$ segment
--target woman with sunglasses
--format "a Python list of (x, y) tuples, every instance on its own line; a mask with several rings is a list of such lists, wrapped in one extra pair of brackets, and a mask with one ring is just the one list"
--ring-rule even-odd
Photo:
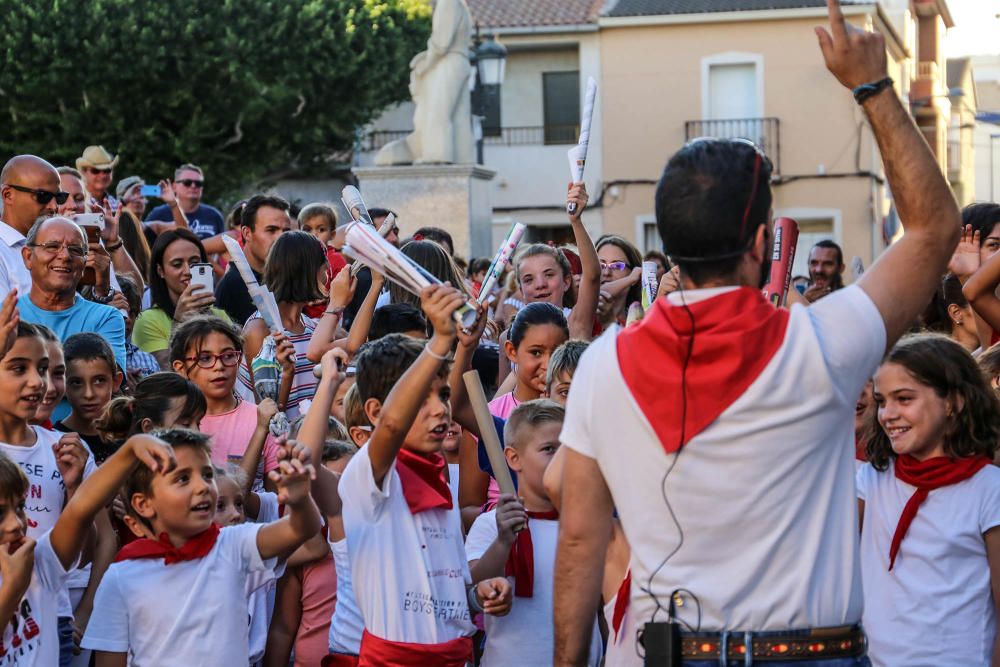
[(195, 384), (205, 396), (207, 411), (200, 421), (199, 430), (212, 436), (211, 460), (217, 465), (224, 466), (228, 463), (240, 464), (247, 450), (258, 451), (264, 446), (264, 457), (256, 470), (255, 487), (263, 488), (264, 460), (276, 459), (275, 443), (268, 436), (268, 424), (277, 407), (270, 400), (258, 407), (251, 401), (242, 401), (235, 392), (238, 368), (243, 352), (243, 338), (239, 329), (225, 319), (211, 315), (196, 315), (179, 325), (171, 338), (169, 354), (173, 370)]
[(641, 301), (641, 271), (642, 257), (637, 248), (622, 237), (615, 235), (604, 235), (597, 240), (596, 246), (601, 268), (601, 290), (597, 318), (602, 330), (615, 323), (625, 324), (627, 312), (630, 303)]
[(210, 310), (213, 314), (229, 322), (226, 312), (211, 306), (215, 303), (214, 294), (198, 285), (191, 285), (191, 265), (207, 262), (205, 250), (196, 236), (188, 229), (174, 229), (161, 234), (154, 243), (150, 265), (149, 283), (152, 308), (143, 312), (137, 319), (133, 328), (132, 341), (139, 348), (153, 355), (163, 369), (169, 369), (168, 348), (172, 330), (177, 324), (193, 314)]

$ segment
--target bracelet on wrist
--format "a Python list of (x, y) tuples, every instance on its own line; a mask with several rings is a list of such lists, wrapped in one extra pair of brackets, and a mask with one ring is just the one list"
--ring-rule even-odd
[(429, 343), (425, 345), (424, 350), (428, 355), (437, 360), (444, 362), (449, 361), (449, 354), (441, 355), (435, 352), (431, 349)]
[(110, 244), (105, 246), (105, 250), (109, 252), (113, 252), (123, 247), (123, 240), (119, 238), (119, 239), (116, 243)]
[(335, 306), (324, 311), (324, 315), (332, 315), (339, 316), (346, 310), (346, 306)]
[(468, 601), (471, 613), (473, 614), (482, 613), (484, 610), (482, 604), (479, 602), (475, 584), (469, 589), (468, 596)]
[(853, 89), (852, 92), (856, 102), (860, 105), (873, 96), (892, 86), (894, 82), (892, 78), (887, 76), (877, 81), (863, 84)]

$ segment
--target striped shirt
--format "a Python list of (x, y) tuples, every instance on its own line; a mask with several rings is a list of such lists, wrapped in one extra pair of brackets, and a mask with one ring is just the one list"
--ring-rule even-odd
[[(304, 331), (299, 334), (289, 334), (288, 337), (294, 347), (296, 356), (295, 373), (291, 391), (286, 405), (285, 414), (291, 422), (299, 416), (299, 404), (304, 400), (312, 400), (315, 393), (318, 381), (313, 374), (314, 364), (308, 360), (306, 353), (309, 341), (317, 325), (317, 321), (302, 314), (301, 321)], [(236, 387), (237, 393), (242, 399), (252, 403), (256, 402), (249, 370), (251, 360), (244, 355), (239, 370)], [(261, 318), (257, 311), (246, 322)]]

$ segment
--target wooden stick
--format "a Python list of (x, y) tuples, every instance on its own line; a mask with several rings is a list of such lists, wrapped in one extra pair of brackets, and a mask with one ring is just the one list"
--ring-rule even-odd
[(479, 426), (480, 434), (493, 470), (494, 476), (502, 493), (510, 494), (516, 497), (517, 493), (513, 483), (504, 453), (497, 436), (496, 429), (493, 417), (489, 411), (487, 400), (477, 371), (471, 370), (463, 373), (463, 380), (467, 388), (468, 398), (473, 409)]

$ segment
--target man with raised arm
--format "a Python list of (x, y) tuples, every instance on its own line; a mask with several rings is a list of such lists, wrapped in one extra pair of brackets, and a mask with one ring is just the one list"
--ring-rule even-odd
[(556, 665), (586, 665), (590, 623), (598, 608), (603, 561), (615, 508), (632, 551), (628, 613), (637, 632), (620, 640), (638, 644), (639, 654), (660, 655), (675, 628), (681, 632), (683, 664), (734, 664), (781, 657), (786, 664), (868, 665), (859, 624), (862, 608), (854, 470), (853, 415), (857, 397), (887, 348), (899, 338), (930, 299), (960, 236), (960, 217), (956, 202), (931, 152), (888, 79), (884, 38), (846, 24), (837, 0), (828, 0), (830, 30), (816, 29), (826, 66), (863, 107), (875, 134), (905, 233), (858, 282), (806, 307), (775, 310), (762, 298), (759, 287), (767, 277), (772, 234), (769, 161), (751, 143), (735, 140), (702, 140), (689, 143), (671, 158), (656, 189), (656, 212), (660, 235), (682, 273), (682, 289), (657, 302), (639, 326), (609, 331), (589, 347), (574, 377), (561, 439), (567, 447), (555, 582)]

